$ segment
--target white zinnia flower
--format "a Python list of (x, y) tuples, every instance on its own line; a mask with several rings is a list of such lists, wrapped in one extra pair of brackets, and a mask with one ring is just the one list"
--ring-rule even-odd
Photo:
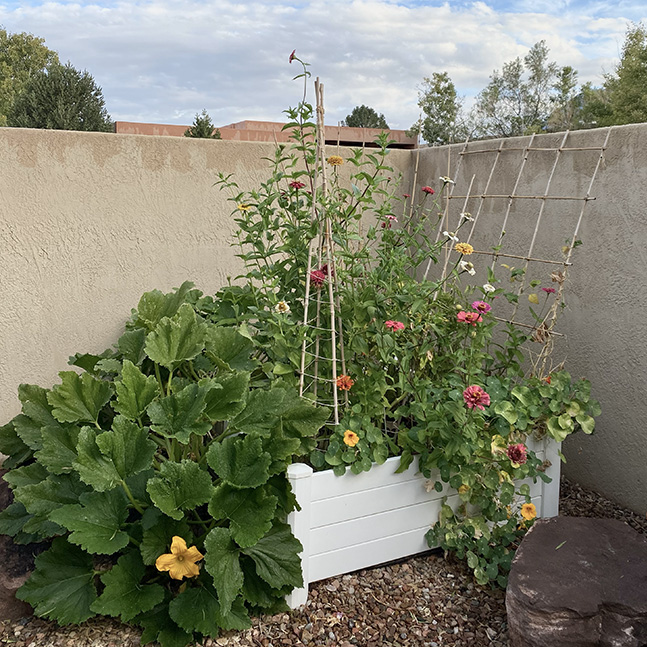
[(440, 178), (439, 178), (442, 182), (446, 184), (450, 184), (454, 185), (455, 183), (452, 179), (446, 176), (440, 176)]
[(484, 291), (490, 293), (490, 292), (494, 292), (496, 288), (490, 284), (488, 283), (487, 283), (482, 286)]
[(276, 305), (275, 307), (275, 311), (279, 313), (284, 314), (290, 312), (290, 308), (287, 302), (283, 301), (279, 301)]
[(474, 217), (472, 217), (471, 213), (467, 212), (464, 212), (460, 214), (460, 216), (461, 218), (466, 220), (467, 221), (474, 222)]
[(451, 240), (458, 243), (459, 239), (454, 232), (447, 231), (443, 231), (443, 235), (447, 237)]
[(460, 269), (467, 272), (472, 276), (474, 276), (476, 272), (473, 263), (466, 261), (460, 261), (459, 264)]

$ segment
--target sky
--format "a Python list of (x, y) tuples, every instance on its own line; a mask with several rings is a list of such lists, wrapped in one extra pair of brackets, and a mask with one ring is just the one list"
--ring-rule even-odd
[(310, 64), (309, 71), (323, 83), (327, 124), (334, 125), (345, 118), (356, 105), (366, 104), (383, 114), (391, 128), (407, 129), (419, 118), (418, 91), (422, 80), (436, 72), (448, 72), (468, 107), (487, 84), (492, 72), (517, 57), (523, 57), (536, 42), (545, 39), (552, 61), (578, 69), (579, 81), (600, 85), (617, 64), (628, 24), (647, 19), (646, 0), (508, 0), (431, 2), (417, 0), (269, 0), (262, 2), (235, 2), (231, 0), (142, 0), (82, 2), (69, 0), (0, 2), (0, 25), (10, 33), (28, 32), (45, 39), (46, 46), (58, 52), (60, 60), (89, 71), (103, 91), (107, 108), (113, 120), (189, 125), (200, 110), (206, 109), (217, 126), (245, 120), (283, 121), (285, 108), (297, 105), (302, 96), (303, 83), (292, 78), (301, 71), (296, 62), (287, 63), (293, 49), (298, 57)]

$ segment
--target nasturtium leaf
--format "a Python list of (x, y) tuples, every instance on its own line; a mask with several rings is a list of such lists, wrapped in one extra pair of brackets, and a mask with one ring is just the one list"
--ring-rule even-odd
[(124, 333), (119, 339), (117, 345), (119, 351), (123, 357), (124, 361), (127, 360), (137, 366), (141, 364), (146, 357), (144, 349), (146, 338), (146, 331), (143, 327), (134, 330), (130, 330)]
[(185, 302), (187, 295), (194, 286), (193, 282), (185, 281), (180, 287), (173, 292), (164, 294), (158, 290), (153, 290), (142, 295), (137, 308), (136, 321), (137, 325), (148, 327), (151, 331), (164, 317), (173, 317), (176, 313), (181, 305)]
[(113, 420), (112, 430), (95, 435), (93, 429), (85, 428), (80, 432), (77, 447), (78, 456), (74, 466), (83, 481), (99, 491), (106, 491), (112, 489), (128, 478), (150, 467), (156, 448), (155, 442), (148, 438), (147, 431), (122, 416), (118, 416)]
[(594, 418), (588, 415), (582, 413), (577, 415), (575, 419), (580, 425), (584, 433), (589, 434), (593, 433), (595, 426), (595, 422)]
[(23, 530), (24, 525), (32, 517), (26, 510), (22, 502), (14, 501), (0, 512), (0, 535), (7, 535), (14, 537)]
[(240, 550), (233, 541), (229, 530), (225, 528), (213, 528), (205, 539), (205, 568), (212, 577), (217, 592), (222, 614), (227, 614), (231, 610), (233, 602), (240, 592), (243, 584), (243, 573), (240, 566), (239, 559)]
[(287, 585), (298, 587), (303, 586), (303, 580), (300, 559), (298, 555), (303, 549), (302, 545), (293, 535), (288, 525), (277, 521), (269, 532), (254, 545), (243, 549), (242, 552), (252, 558), (255, 563), (257, 574), (270, 585), (276, 588), (280, 588)]
[(272, 461), (271, 455), (263, 450), (262, 439), (254, 436), (229, 437), (220, 443), (213, 443), (207, 453), (207, 462), (221, 479), (235, 487), (244, 488), (255, 488), (266, 482), (270, 475), (268, 469)]
[(46, 467), (48, 471), (54, 474), (70, 473), (73, 469), (73, 463), (77, 458), (77, 453), (76, 448), (80, 431), (80, 427), (65, 424), (54, 427), (44, 427), (42, 430), (42, 449), (35, 453), (35, 457), (39, 462)]
[(11, 470), (3, 476), (3, 480), (8, 483), (13, 490), (29, 485), (37, 484), (46, 479), (49, 474), (47, 470), (40, 464), (36, 462)]
[(49, 518), (71, 532), (67, 540), (80, 546), (86, 551), (95, 554), (113, 554), (129, 544), (129, 536), (122, 528), (128, 516), (128, 504), (125, 494), (120, 490), (113, 490), (108, 492), (91, 492), (80, 496), (80, 504), (65, 505), (51, 512)]
[(148, 481), (147, 490), (153, 503), (165, 514), (178, 521), (183, 518), (185, 510), (190, 510), (208, 502), (214, 491), (210, 475), (196, 463), (190, 460), (184, 460), (180, 463), (169, 461), (162, 463), (158, 476)]
[(63, 538), (56, 538), (50, 549), (36, 557), (35, 570), (27, 581), (16, 593), (17, 598), (27, 602), (33, 607), (36, 615), (54, 620), (61, 624), (80, 624), (94, 615), (91, 606), (96, 598), (92, 557), (80, 549), (70, 544)]
[(119, 617), (123, 622), (127, 622), (139, 614), (150, 610), (164, 599), (165, 592), (163, 587), (158, 584), (144, 584), (142, 580), (146, 569), (138, 552), (132, 551), (119, 558), (117, 564), (112, 569), (101, 576), (101, 580), (105, 587), (102, 593), (92, 604), (92, 610), (97, 613)]
[(213, 422), (220, 421), (230, 420), (240, 413), (245, 407), (245, 402), (247, 394), (249, 390), (249, 373), (245, 372), (237, 372), (213, 379), (223, 387), (219, 389), (214, 388), (209, 391), (206, 398), (206, 407), (204, 412), (207, 418)]
[(218, 327), (210, 326), (206, 333), (205, 344), (205, 348), (207, 355), (216, 361), (220, 360), (221, 366), (230, 370), (247, 371), (253, 370), (257, 363), (250, 359), (250, 354), (254, 347), (254, 343), (242, 335), (236, 330), (230, 327)]
[(4, 454), (8, 457), (3, 461), (3, 468), (12, 469), (20, 465), (32, 457), (33, 452), (22, 440), (18, 435), (12, 421), (0, 427), (0, 453)]
[(183, 304), (172, 318), (164, 317), (151, 333), (147, 335), (145, 350), (149, 357), (155, 362), (172, 370), (183, 361), (192, 359), (202, 352), (204, 348), (206, 328), (205, 322), (197, 317), (193, 308), (188, 304)]
[(112, 405), (115, 411), (132, 420), (137, 420), (142, 416), (148, 406), (159, 393), (159, 387), (155, 376), (146, 376), (139, 370), (135, 364), (128, 360), (124, 360), (121, 377), (121, 381), (116, 383), (117, 400)]
[(203, 414), (206, 404), (206, 397), (210, 387), (208, 385), (200, 386), (194, 382), (185, 387), (179, 392), (152, 402), (148, 407), (148, 413), (153, 431), (169, 438), (177, 438), (180, 442), (185, 444), (189, 442), (191, 434), (203, 435), (211, 429), (212, 423), (203, 419)]
[(91, 422), (97, 424), (99, 413), (112, 396), (113, 389), (110, 383), (96, 379), (92, 375), (85, 373), (80, 376), (73, 371), (64, 371), (59, 373), (61, 384), (53, 387), (52, 391), (47, 393), (47, 401), (52, 407), (52, 414), (58, 422)]
[(261, 488), (236, 489), (223, 482), (216, 490), (209, 504), (209, 514), (216, 519), (229, 519), (231, 535), (238, 545), (243, 548), (253, 545), (271, 528), (278, 501), (277, 497), (267, 493)]
[(195, 541), (193, 535), (188, 525), (185, 521), (179, 521), (171, 519), (164, 515), (156, 508), (149, 508), (146, 512), (152, 511), (158, 513), (156, 516), (156, 522), (150, 527), (144, 529), (142, 542), (139, 547), (144, 564), (148, 565), (152, 565), (160, 555), (165, 554), (170, 552), (170, 547), (173, 536), (180, 536), (185, 540), (188, 546), (194, 545)]

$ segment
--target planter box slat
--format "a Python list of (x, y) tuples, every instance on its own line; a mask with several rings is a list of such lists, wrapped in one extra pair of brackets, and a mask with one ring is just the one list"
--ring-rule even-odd
[[(309, 583), (424, 552), (430, 549), (424, 537), (426, 531), (437, 521), (443, 497), (447, 496), (447, 503), (454, 508), (461, 502), (456, 491), (445, 484), (442, 492), (427, 491), (425, 485), (428, 479), (417, 472), (417, 461), (413, 462), (403, 474), (395, 474), (401, 459), (395, 456), (365, 472), (356, 475), (349, 472), (339, 478), (330, 471), (315, 472), (305, 464), (290, 465), (287, 474), (302, 511), (289, 514), (288, 521), (294, 534), (304, 547), (301, 555), (304, 587), (295, 590), (286, 598), (290, 607), (295, 608), (306, 602)], [(560, 463), (557, 444), (545, 438), (541, 441), (528, 440), (528, 445), (540, 460), (548, 459), (551, 464), (546, 471), (552, 482), (526, 480), (539, 517), (556, 516), (558, 511)]]

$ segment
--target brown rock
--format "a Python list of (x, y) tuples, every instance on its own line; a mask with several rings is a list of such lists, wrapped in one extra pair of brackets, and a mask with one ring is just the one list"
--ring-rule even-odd
[(506, 596), (510, 647), (647, 647), (647, 538), (634, 531), (626, 524), (616, 520), (573, 517), (558, 517), (537, 521), (522, 542), (513, 561)]

